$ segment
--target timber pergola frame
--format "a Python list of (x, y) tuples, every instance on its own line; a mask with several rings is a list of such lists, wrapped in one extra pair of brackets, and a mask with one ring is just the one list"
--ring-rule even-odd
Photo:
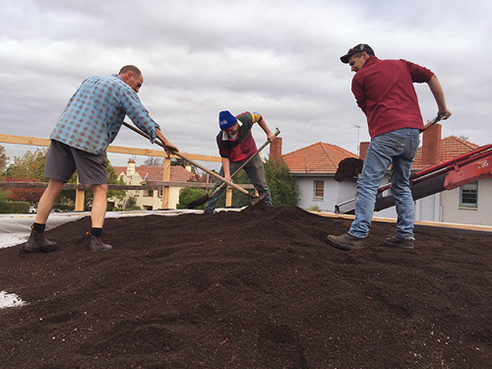
[[(169, 159), (165, 151), (117, 146), (110, 145), (107, 149), (107, 152), (115, 153), (154, 157), (161, 157), (164, 159), (163, 170), (163, 181), (144, 181), (142, 185), (120, 185), (108, 184), (108, 189), (113, 190), (162, 190), (162, 202), (161, 209), (168, 209), (169, 203), (169, 187), (181, 187), (202, 188), (209, 189), (213, 187), (215, 183), (191, 182), (171, 182), (170, 178), (171, 158), (179, 158), (173, 154)], [(41, 147), (49, 147), (51, 140), (42, 138), (0, 134), (0, 142), (5, 143), (27, 145)], [(84, 211), (85, 190), (91, 190), (91, 186), (78, 183), (65, 183), (63, 189), (76, 190), (75, 211)], [(0, 188), (46, 188), (48, 184), (45, 182), (20, 182), (0, 182)], [(198, 161), (221, 162), (221, 157), (217, 156), (193, 154), (186, 154), (190, 159)], [(231, 206), (232, 200), (232, 188), (227, 187), (226, 206)], [(240, 184), (239, 186), (246, 189), (251, 189), (255, 186), (248, 184)]]

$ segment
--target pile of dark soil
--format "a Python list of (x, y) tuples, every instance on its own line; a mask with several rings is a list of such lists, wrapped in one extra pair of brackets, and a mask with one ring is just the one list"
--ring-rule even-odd
[(0, 289), (20, 296), (28, 305), (0, 310), (0, 365), (4, 368), (241, 368), (302, 369), (491, 368), (492, 364), (492, 240), (491, 234), (467, 233), (440, 229), (416, 228), (416, 250), (391, 249), (380, 246), (384, 238), (394, 234), (394, 224), (374, 223), (365, 249), (349, 252), (338, 251), (323, 242), (328, 233), (339, 234), (347, 231), (351, 221), (318, 216), (294, 207), (270, 208), (260, 204), (250, 209), (213, 215), (192, 214), (170, 217), (156, 215), (106, 220), (104, 239), (115, 247), (109, 252), (89, 253), (86, 249), (90, 220), (86, 218), (47, 231), (47, 237), (62, 245), (58, 252), (42, 254), (24, 254), (21, 245), (0, 250)]

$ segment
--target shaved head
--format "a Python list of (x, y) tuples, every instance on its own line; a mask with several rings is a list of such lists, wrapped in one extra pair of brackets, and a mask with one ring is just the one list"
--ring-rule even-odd
[(135, 66), (131, 65), (127, 65), (127, 66), (122, 67), (119, 73), (119, 75), (121, 75), (131, 72), (133, 73), (135, 77), (137, 77), (141, 75), (141, 71)]

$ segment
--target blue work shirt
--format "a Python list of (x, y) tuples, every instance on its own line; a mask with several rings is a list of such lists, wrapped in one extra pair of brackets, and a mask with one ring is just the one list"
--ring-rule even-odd
[(50, 140), (55, 140), (80, 150), (97, 155), (105, 153), (108, 146), (114, 140), (120, 129), (126, 115), (130, 118), (135, 125), (149, 135), (152, 143), (156, 140), (156, 128), (160, 129), (159, 125), (150, 117), (149, 113), (140, 100), (137, 93), (127, 84), (123, 80), (118, 74), (110, 76), (97, 76), (86, 79), (72, 97), (59, 118), (57, 123), (50, 136)]

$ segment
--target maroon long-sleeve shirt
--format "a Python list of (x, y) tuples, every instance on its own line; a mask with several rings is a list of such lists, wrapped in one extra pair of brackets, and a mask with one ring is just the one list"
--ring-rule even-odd
[(422, 83), (427, 82), (433, 77), (434, 73), (428, 69), (405, 60), (381, 60), (372, 55), (352, 79), (352, 91), (358, 105), (366, 115), (368, 124), (369, 133), (372, 138), (384, 133), (403, 128), (411, 128), (424, 129), (424, 126), (415, 89), (412, 83)]

